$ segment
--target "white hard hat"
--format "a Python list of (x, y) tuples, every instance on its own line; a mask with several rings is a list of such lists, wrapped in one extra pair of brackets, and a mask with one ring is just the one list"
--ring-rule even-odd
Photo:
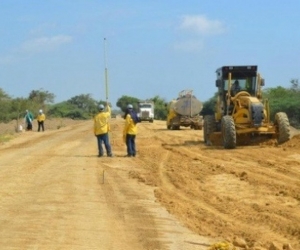
[(98, 108), (99, 108), (100, 111), (104, 110), (104, 105), (102, 104), (100, 104)]

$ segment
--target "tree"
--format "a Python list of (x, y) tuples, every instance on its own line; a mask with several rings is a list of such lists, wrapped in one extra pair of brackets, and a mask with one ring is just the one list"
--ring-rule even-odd
[(216, 92), (213, 97), (212, 97), (207, 101), (203, 103), (203, 108), (201, 112), (201, 115), (205, 116), (206, 115), (213, 115), (215, 111), (215, 106), (217, 101), (218, 93), (219, 92)]
[(166, 100), (158, 96), (156, 96), (150, 99), (150, 100), (154, 102), (155, 110), (155, 119), (161, 120), (165, 120), (167, 117), (167, 112), (168, 114), (166, 107)]
[(295, 91), (300, 91), (300, 88), (298, 79), (293, 79), (289, 82), (291, 82), (291, 89)]
[(67, 117), (68, 111), (74, 109), (74, 106), (70, 103), (66, 101), (65, 101), (53, 105), (49, 107), (48, 112), (48, 116), (57, 117)]
[(84, 111), (90, 113), (95, 113), (97, 110), (98, 103), (92, 98), (90, 94), (83, 94), (73, 97), (67, 101), (67, 102)]
[(270, 109), (271, 113), (271, 118), (275, 119), (274, 118), (276, 113), (279, 112), (285, 112), (289, 118), (291, 126), (299, 127), (300, 125), (300, 90), (298, 85), (298, 81), (297, 79), (293, 79), (292, 81), (291, 79), (291, 87), (289, 88), (284, 88), (280, 86), (279, 86), (275, 88), (269, 88), (263, 91), (263, 98), (269, 100)]
[(33, 113), (37, 113), (39, 109), (43, 109), (45, 113), (46, 111), (47, 104), (53, 103), (54, 101), (55, 96), (54, 94), (49, 92), (42, 89), (38, 90), (33, 90), (29, 93), (28, 100), (28, 105), (27, 109), (29, 109), (33, 111)]
[[(151, 98), (146, 99), (154, 103), (155, 115), (155, 119), (159, 119), (162, 120), (166, 119), (167, 115), (167, 111), (165, 107), (165, 105), (166, 101), (158, 96)], [(127, 96), (121, 96), (123, 97), (119, 98), (116, 104), (116, 106), (120, 108), (123, 111), (121, 112), (126, 112), (127, 106), (128, 104), (132, 104), (135, 111), (136, 110), (137, 112), (138, 108), (138, 103), (142, 100), (135, 97)]]
[(11, 97), (0, 88), (0, 105), (1, 109), (0, 116), (0, 121), (8, 122), (11, 118), (10, 108), (11, 109), (10, 103), (11, 101)]
[(121, 96), (123, 97), (119, 98), (116, 104), (116, 106), (120, 108), (123, 111), (121, 112), (126, 112), (127, 106), (128, 104), (132, 104), (135, 111), (136, 110), (137, 112), (138, 108), (138, 105), (139, 99), (135, 97), (125, 96)]
[(54, 101), (55, 96), (54, 94), (44, 90), (40, 89), (41, 90), (32, 90), (29, 95), (28, 99), (34, 102), (43, 106), (46, 104), (53, 103)]
[(92, 98), (90, 94), (82, 94), (73, 97), (66, 101), (56, 104), (49, 106), (48, 114), (49, 116), (58, 117), (67, 117), (73, 119), (89, 119), (95, 115), (98, 111), (98, 107), (101, 103), (102, 104), (106, 105), (106, 102), (101, 100), (97, 101)]
[(30, 103), (28, 99), (24, 98), (16, 98), (11, 100), (10, 105), (11, 108), (10, 109), (11, 119), (17, 119), (21, 118), (26, 115), (25, 114), (26, 109), (28, 109)]
[(73, 119), (89, 119), (95, 115), (98, 111), (98, 105), (102, 103), (102, 104), (106, 104), (106, 102), (102, 101), (97, 101), (92, 98), (90, 94), (81, 94), (83, 95), (78, 95), (73, 97), (66, 101), (53, 105), (49, 107), (48, 115), (56, 117), (67, 117)]
[(11, 100), (11, 98), (1, 87), (0, 90), (0, 99), (1, 101), (6, 100)]

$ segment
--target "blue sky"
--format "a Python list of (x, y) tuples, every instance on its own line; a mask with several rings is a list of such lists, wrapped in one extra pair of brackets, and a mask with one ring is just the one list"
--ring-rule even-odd
[(249, 1), (235, 0), (217, 0), (213, 1), (201, 0), (170, 1), (158, 0), (109, 0), (0, 0), (0, 88), (13, 97), (27, 97), (32, 90), (44, 90), (55, 94), (55, 104), (81, 94), (91, 94), (95, 100), (105, 100), (105, 61), (108, 69), (109, 98), (114, 108), (116, 102), (121, 96), (126, 95), (144, 99), (159, 96), (169, 101), (176, 97), (181, 90), (191, 89), (199, 100), (206, 101), (216, 92), (215, 81), (217, 68), (226, 65), (257, 65), (266, 83), (266, 87), (274, 87), (278, 86), (289, 87), (291, 79), (300, 78), (300, 33), (299, 29), (300, 19), (300, 0), (253, 0)]

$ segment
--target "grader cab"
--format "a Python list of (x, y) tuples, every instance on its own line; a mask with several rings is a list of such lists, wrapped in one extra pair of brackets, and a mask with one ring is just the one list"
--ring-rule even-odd
[(290, 127), (287, 115), (283, 112), (276, 113), (274, 121), (271, 120), (268, 100), (263, 101), (261, 87), (264, 86), (264, 80), (257, 71), (257, 66), (224, 66), (216, 70), (217, 75), (216, 86), (218, 89), (218, 95), (215, 110), (215, 115), (209, 115), (204, 117), (204, 140), (207, 145), (212, 145), (215, 138), (219, 138), (224, 147), (228, 149), (235, 148), (237, 144), (246, 144), (253, 138), (261, 136), (269, 138), (276, 138), (279, 144), (290, 140)]

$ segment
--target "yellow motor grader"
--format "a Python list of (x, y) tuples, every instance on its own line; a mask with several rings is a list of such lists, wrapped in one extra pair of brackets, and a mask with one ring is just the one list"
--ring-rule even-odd
[(264, 80), (257, 71), (257, 66), (224, 66), (216, 70), (217, 76), (216, 85), (218, 92), (214, 115), (208, 115), (204, 117), (204, 125), (203, 130), (204, 140), (207, 145), (211, 145), (220, 140), (225, 149), (232, 149), (241, 144), (246, 144), (258, 137), (276, 138), (279, 144), (286, 142), (290, 139), (290, 125), (287, 115), (283, 112), (279, 112), (275, 114), (275, 119), (272, 121), (270, 117), (270, 112), (268, 99), (263, 101), (261, 87), (264, 86)]

